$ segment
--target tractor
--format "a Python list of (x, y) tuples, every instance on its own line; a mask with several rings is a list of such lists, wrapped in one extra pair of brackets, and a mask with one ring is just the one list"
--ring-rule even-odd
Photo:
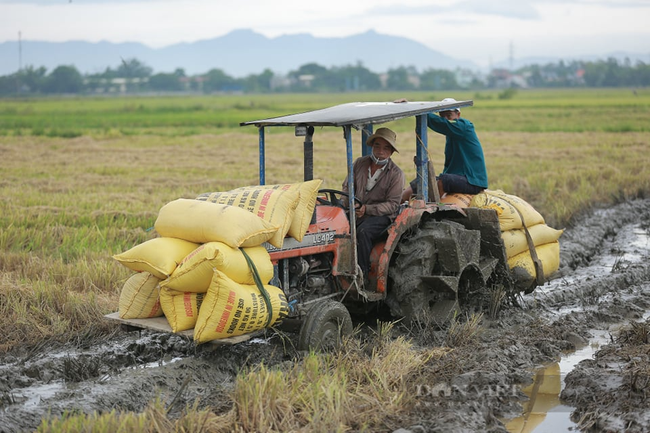
[[(494, 289), (510, 295), (517, 288), (510, 272), (496, 212), (492, 209), (466, 208), (441, 202), (427, 151), (427, 114), (474, 105), (472, 100), (444, 103), (439, 101), (419, 102), (367, 102), (349, 103), (297, 114), (245, 122), (240, 126), (256, 126), (259, 131), (259, 184), (265, 185), (265, 128), (282, 126), (295, 128), (295, 136), (304, 138), (304, 181), (313, 180), (313, 164), (314, 136), (317, 127), (342, 127), (347, 157), (348, 193), (333, 189), (320, 189), (310, 226), (301, 242), (287, 236), (281, 249), (265, 244), (274, 266), (275, 274), (270, 284), (282, 288), (288, 301), (290, 317), (301, 320), (298, 345), (300, 349), (318, 349), (337, 345), (343, 336), (352, 332), (351, 311), (367, 311), (379, 302), (386, 305), (392, 315), (405, 321), (444, 324), (460, 310), (486, 307)], [(360, 131), (362, 156), (371, 152), (365, 141), (372, 134), (374, 126), (408, 117), (415, 117), (415, 150), (419, 193), (401, 206), (399, 214), (372, 249), (370, 278), (363, 279), (357, 264), (356, 223), (355, 212), (347, 212), (361, 202), (355, 196), (352, 172), (353, 162), (353, 130)]]
[[(437, 189), (433, 167), (428, 159), (427, 114), (474, 105), (472, 100), (450, 102), (435, 101), (413, 102), (364, 102), (348, 103), (302, 113), (245, 122), (239, 125), (257, 127), (259, 134), (259, 185), (265, 185), (265, 130), (270, 127), (294, 127), (296, 137), (303, 137), (304, 162), (303, 181), (313, 180), (314, 135), (317, 128), (332, 127), (342, 128), (347, 158), (347, 193), (333, 189), (320, 189), (310, 224), (302, 240), (285, 237), (281, 249), (264, 242), (274, 268), (274, 275), (270, 283), (284, 291), (288, 305), (288, 317), (300, 323), (298, 348), (319, 350), (337, 346), (343, 337), (353, 331), (350, 311), (367, 312), (379, 305), (387, 306), (391, 315), (406, 322), (437, 326), (445, 324), (460, 311), (484, 309), (497, 294), (512, 296), (522, 290), (509, 266), (496, 210), (467, 207), (442, 202)], [(368, 278), (364, 278), (357, 264), (356, 214), (348, 211), (361, 202), (355, 197), (353, 178), (353, 130), (361, 133), (361, 155), (371, 152), (366, 143), (375, 125), (415, 117), (415, 151), (419, 194), (402, 204), (398, 216), (374, 245), (370, 255), (371, 267)], [(163, 318), (122, 320), (116, 312), (105, 317), (120, 321), (125, 329), (147, 328), (163, 331), (171, 330)], [(246, 340), (245, 336), (224, 339), (234, 343)], [(534, 284), (544, 283), (540, 278)], [(192, 331), (183, 331), (190, 337)]]

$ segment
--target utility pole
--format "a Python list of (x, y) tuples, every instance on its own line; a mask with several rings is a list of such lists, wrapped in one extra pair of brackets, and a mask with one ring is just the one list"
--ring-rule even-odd
[(512, 40), (510, 41), (509, 54), (510, 71), (513, 72), (514, 70), (514, 46)]
[(20, 81), (21, 76), (22, 72), (22, 48), (21, 31), (19, 31), (18, 34), (18, 66), (19, 66), (17, 75), (16, 76), (16, 93), (19, 94), (21, 86)]

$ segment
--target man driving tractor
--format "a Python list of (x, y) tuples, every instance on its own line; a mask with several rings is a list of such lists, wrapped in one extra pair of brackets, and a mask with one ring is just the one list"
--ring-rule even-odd
[[(358, 263), (366, 281), (370, 270), (370, 254), (373, 243), (386, 229), (393, 221), (397, 214), (405, 182), (405, 177), (403, 172), (391, 158), (392, 154), (397, 151), (396, 146), (396, 133), (388, 128), (382, 127), (369, 137), (366, 144), (372, 148), (372, 154), (358, 158), (354, 163), (353, 170), (355, 195), (363, 204), (355, 209), (357, 228), (357, 243)], [(346, 176), (342, 188), (344, 192), (348, 193), (348, 180)]]

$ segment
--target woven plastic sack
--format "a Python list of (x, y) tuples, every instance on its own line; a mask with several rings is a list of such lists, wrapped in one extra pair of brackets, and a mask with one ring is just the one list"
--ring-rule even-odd
[(121, 291), (119, 299), (119, 317), (123, 319), (137, 319), (159, 317), (163, 314), (159, 299), (159, 292), (158, 285), (161, 280), (147, 272), (141, 272), (133, 275), (126, 281)]
[(516, 196), (507, 194), (500, 190), (486, 190), (473, 196), (470, 207), (493, 209), (497, 212), (500, 225), (502, 231), (523, 228), (524, 226), (528, 227), (545, 222), (541, 214), (534, 209), (531, 205), (522, 199)]
[(256, 285), (242, 285), (233, 281), (220, 271), (216, 271), (209, 289), (205, 297), (194, 332), (194, 339), (198, 344), (217, 339), (232, 337), (245, 334), (276, 325), (288, 314), (288, 306), (286, 298), (281, 289), (270, 285), (263, 285), (270, 298), (271, 311), (268, 310), (264, 297)]
[(242, 247), (258, 246), (270, 239), (277, 232), (278, 227), (247, 211), (238, 207), (212, 203), (190, 199), (178, 199), (167, 204), (160, 209), (158, 217), (155, 223), (155, 229), (162, 236), (175, 237), (200, 244), (215, 241), (222, 242), (234, 248)]
[[(518, 254), (529, 251), (529, 246), (524, 229), (523, 228), (502, 232), (502, 237), (506, 251), (506, 256), (509, 258), (513, 257)], [(553, 242), (559, 239), (563, 232), (563, 230), (557, 230), (545, 224), (537, 224), (528, 228), (528, 230), (532, 239), (534, 246), (537, 246)]]
[(290, 228), (288, 234), (297, 240), (302, 241), (304, 236), (310, 225), (316, 202), (318, 191), (323, 182), (321, 179), (313, 179), (315, 180), (308, 181), (298, 184), (300, 193), (300, 199)]
[(440, 200), (441, 203), (452, 204), (456, 205), (462, 208), (470, 207), (471, 200), (475, 196), (471, 194), (453, 193), (446, 193)]
[(181, 292), (164, 288), (160, 288), (160, 304), (166, 318), (173, 332), (175, 333), (191, 329), (195, 326), (205, 295), (204, 293)]
[(114, 255), (113, 258), (129, 269), (139, 272), (148, 272), (160, 279), (166, 279), (175, 269), (182, 259), (198, 247), (198, 244), (185, 240), (173, 237), (159, 237), (142, 243), (120, 254)]
[[(180, 291), (205, 293), (209, 288), (215, 268), (221, 271), (234, 281), (243, 284), (254, 284), (254, 278), (244, 255), (240, 249), (232, 248), (222, 242), (209, 242), (200, 246), (187, 256), (183, 260), (169, 278), (161, 283), (161, 287)], [(245, 252), (249, 255), (255, 266), (262, 281), (267, 284), (273, 276), (274, 270), (269, 254), (265, 248), (261, 246), (244, 248)]]
[(281, 249), (285, 237), (291, 226), (300, 196), (299, 189), (291, 184), (270, 186), (241, 188), (226, 192), (215, 192), (203, 194), (197, 197), (197, 200), (238, 207), (250, 212), (278, 227), (277, 231), (267, 242)]
[(233, 190), (238, 191), (244, 189), (273, 189), (289, 187), (293, 189), (298, 189), (300, 197), (289, 229), (287, 234), (301, 242), (310, 225), (316, 202), (319, 189), (323, 181), (320, 179), (312, 179), (314, 180), (291, 184), (263, 185), (252, 187), (246, 187)]
[[(523, 289), (534, 286), (537, 274), (530, 252), (526, 251), (508, 259), (508, 265), (515, 281), (516, 286)], [(545, 281), (547, 280), (559, 269), (560, 259), (560, 249), (559, 240), (554, 242), (543, 244), (535, 247), (536, 255), (541, 262)]]

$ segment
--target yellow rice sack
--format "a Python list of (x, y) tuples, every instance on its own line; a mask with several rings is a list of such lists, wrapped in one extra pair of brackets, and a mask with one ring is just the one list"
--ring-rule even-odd
[[(506, 251), (506, 255), (508, 258), (513, 257), (518, 254), (529, 250), (528, 242), (523, 228), (521, 228), (502, 232), (502, 239), (503, 239)], [(553, 242), (559, 239), (563, 232), (563, 230), (557, 230), (545, 224), (537, 224), (527, 228), (530, 234), (534, 245), (537, 246), (544, 244)]]
[[(517, 286), (521, 288), (533, 286), (536, 280), (537, 275), (533, 261), (531, 257), (530, 252), (526, 251), (508, 259), (508, 264)], [(536, 253), (538, 258), (542, 264), (544, 279), (547, 280), (559, 269), (560, 259), (560, 249), (559, 240), (554, 242), (543, 244), (535, 247)]]
[(198, 247), (198, 244), (185, 240), (172, 237), (159, 237), (142, 243), (120, 254), (114, 255), (113, 258), (129, 269), (139, 272), (148, 272), (160, 279), (165, 279), (173, 272), (182, 259)]
[(300, 199), (290, 228), (288, 234), (297, 240), (302, 241), (305, 234), (309, 227), (314, 210), (319, 189), (323, 182), (323, 179), (314, 179), (310, 181), (306, 181), (298, 184), (300, 193)]
[(172, 331), (176, 333), (194, 328), (198, 317), (205, 294), (201, 293), (181, 292), (164, 288), (160, 288), (160, 303), (165, 316), (167, 319)]
[(136, 319), (158, 317), (164, 315), (159, 300), (159, 292), (158, 285), (161, 280), (147, 272), (141, 272), (133, 275), (125, 282), (119, 297), (119, 317), (123, 319)]
[[(169, 278), (161, 283), (161, 287), (187, 292), (196, 292), (205, 293), (209, 288), (215, 268), (221, 271), (234, 281), (243, 284), (254, 284), (253, 276), (244, 255), (240, 249), (230, 247), (222, 242), (210, 242), (202, 245), (184, 258)], [(263, 246), (243, 248), (254, 264), (263, 283), (268, 283), (273, 276), (274, 270), (269, 254)]]
[[(494, 209), (497, 213), (500, 225), (502, 231), (523, 228), (525, 223), (525, 227), (530, 227), (536, 224), (545, 223), (543, 217), (528, 203), (522, 199), (516, 196), (507, 194), (500, 190), (485, 190), (472, 198), (470, 205), (472, 207)], [(522, 215), (524, 220), (522, 223)]]
[(448, 204), (453, 204), (458, 206), (462, 208), (470, 207), (471, 200), (475, 196), (471, 194), (451, 193), (446, 193), (440, 200), (440, 202)]
[(271, 318), (269, 326), (273, 326), (279, 323), (288, 313), (288, 306), (286, 298), (281, 289), (270, 285), (263, 285), (270, 296), (272, 311), (268, 311), (264, 299), (257, 286), (253, 285), (243, 285), (236, 283), (219, 271), (215, 271), (213, 279), (200, 311), (194, 332), (194, 340), (198, 343), (245, 334), (265, 328), (270, 314)]
[(156, 230), (161, 236), (175, 237), (200, 244), (215, 241), (222, 242), (234, 248), (241, 247), (258, 246), (270, 239), (277, 232), (278, 227), (247, 211), (238, 207), (190, 199), (178, 199), (167, 204), (160, 209), (159, 214), (154, 226)]
[(300, 197), (289, 229), (287, 234), (301, 242), (310, 224), (314, 210), (319, 189), (323, 181), (320, 179), (314, 179), (312, 180), (293, 184), (265, 185), (261, 185), (253, 187), (247, 187), (236, 189), (235, 191), (246, 189), (271, 189), (284, 188), (288, 186), (298, 190)]
[(252, 213), (278, 227), (278, 231), (267, 241), (280, 249), (283, 244), (284, 238), (289, 231), (300, 196), (299, 189), (290, 184), (265, 187), (252, 187), (242, 188), (226, 192), (214, 192), (201, 195), (196, 199), (219, 204), (239, 207)]

